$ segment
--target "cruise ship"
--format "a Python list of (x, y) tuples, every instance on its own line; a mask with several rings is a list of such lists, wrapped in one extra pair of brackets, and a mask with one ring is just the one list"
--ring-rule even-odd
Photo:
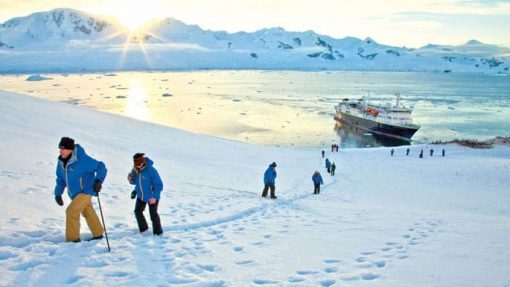
[(409, 107), (400, 106), (400, 95), (396, 94), (396, 104), (387, 103), (384, 105), (376, 105), (368, 103), (365, 97), (361, 99), (355, 100), (343, 99), (339, 104), (335, 106), (336, 114), (335, 119), (345, 124), (353, 126), (377, 135), (393, 138), (405, 141), (411, 141), (412, 137), (421, 126), (412, 123), (411, 113), (413, 109)]

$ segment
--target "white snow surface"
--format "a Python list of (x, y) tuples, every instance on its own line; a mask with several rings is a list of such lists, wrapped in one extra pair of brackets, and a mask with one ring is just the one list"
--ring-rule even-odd
[[(395, 156), (391, 157), (387, 148), (341, 150), (337, 153), (326, 152), (326, 157), (337, 164), (337, 175), (327, 175), (318, 149), (264, 147), (196, 134), (70, 105), (0, 91), (0, 190), (0, 286), (361, 286), (510, 286), (510, 147), (501, 145), (484, 151), (449, 145), (411, 146), (411, 156), (405, 156), (405, 147), (395, 148)], [(64, 242), (66, 195), (64, 208), (55, 204), (53, 194), (59, 139), (63, 136), (73, 137), (92, 156), (105, 162), (108, 172), (100, 197), (112, 251), (108, 252), (105, 240), (75, 244)], [(165, 234), (160, 237), (138, 234), (133, 212), (134, 202), (129, 198), (132, 188), (126, 179), (135, 152), (143, 152), (153, 160), (165, 184), (159, 210)], [(261, 199), (263, 172), (271, 161), (277, 161), (276, 200)], [(316, 169), (322, 173), (325, 182), (320, 195), (313, 195), (311, 177)], [(81, 239), (90, 238), (90, 232), (82, 218)], [(422, 160), (416, 156), (422, 147), (426, 155)], [(437, 156), (442, 148), (446, 149), (446, 157)], [(436, 151), (432, 158), (427, 155), (431, 147)], [(98, 211), (97, 199), (92, 199)]]

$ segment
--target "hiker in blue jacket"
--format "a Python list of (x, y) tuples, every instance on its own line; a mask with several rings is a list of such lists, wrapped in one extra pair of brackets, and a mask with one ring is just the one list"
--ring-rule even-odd
[(56, 170), (56, 185), (54, 190), (55, 200), (59, 206), (65, 205), (62, 198), (63, 191), (67, 188), (67, 193), (72, 200), (66, 210), (66, 241), (75, 242), (80, 242), (80, 214), (84, 217), (93, 235), (92, 239), (102, 239), (104, 230), (94, 209), (91, 200), (92, 196), (97, 196), (102, 187), (102, 183), (106, 178), (107, 170), (103, 162), (94, 159), (86, 154), (84, 149), (78, 144), (75, 145), (74, 139), (67, 137), (62, 137), (59, 144), (60, 153)]
[(149, 206), (149, 211), (154, 235), (161, 235), (163, 232), (159, 215), (157, 210), (163, 185), (162, 181), (157, 171), (153, 165), (153, 161), (146, 157), (145, 158), (143, 153), (136, 153), (133, 157), (134, 165), (132, 170), (128, 175), (128, 180), (130, 184), (135, 185), (135, 188), (130, 195), (133, 200), (136, 196), (136, 201), (134, 213), (137, 221), (140, 233), (145, 233), (148, 229), (148, 225), (143, 213), (148, 202)]
[(275, 170), (276, 166), (277, 166), (275, 162), (271, 163), (264, 173), (264, 188), (263, 190), (262, 197), (266, 197), (269, 189), (271, 190), (271, 199), (275, 199), (277, 198), (275, 194), (275, 179), (277, 175), (276, 171)]
[(328, 173), (329, 173), (331, 172), (330, 168), (331, 170), (331, 163), (328, 158), (326, 158), (325, 163), (326, 168)]
[(317, 171), (315, 171), (312, 177), (312, 180), (314, 184), (314, 194), (319, 194), (320, 192), (320, 185), (324, 184), (323, 183), (323, 180), (320, 173)]

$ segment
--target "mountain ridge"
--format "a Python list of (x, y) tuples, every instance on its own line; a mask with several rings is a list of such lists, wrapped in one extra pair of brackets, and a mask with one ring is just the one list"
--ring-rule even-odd
[[(399, 47), (381, 44), (368, 36), (363, 40), (350, 36), (339, 39), (309, 30), (303, 32), (287, 31), (281, 27), (262, 28), (254, 32), (234, 32), (205, 30), (198, 25), (189, 25), (175, 18), (169, 17), (154, 21), (140, 32), (134, 34), (122, 28), (116, 22), (78, 10), (67, 8), (61, 8), (43, 12), (37, 12), (24, 17), (13, 18), (0, 25), (0, 60), (6, 64), (0, 67), (0, 72), (125, 70), (138, 69), (282, 69), (309, 70), (346, 70), (411, 71), (508, 73), (510, 49), (488, 44), (472, 39), (459, 46), (430, 44), (418, 48)], [(25, 64), (23, 60), (39, 62), (37, 66)], [(54, 62), (55, 56), (65, 59), (66, 63)], [(48, 51), (52, 57), (45, 57), (40, 51)], [(121, 63), (108, 58), (119, 60), (121, 56), (125, 62)]]

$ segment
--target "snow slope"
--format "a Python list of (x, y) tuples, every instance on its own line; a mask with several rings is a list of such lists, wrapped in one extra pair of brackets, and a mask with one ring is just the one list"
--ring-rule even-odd
[[(0, 190), (0, 286), (241, 286), (510, 286), (510, 251), (507, 246), (510, 239), (510, 147), (501, 146), (488, 150), (476, 150), (453, 146), (413, 146), (410, 157), (405, 157), (405, 147), (395, 149), (395, 156), (390, 157), (388, 148), (342, 150), (337, 153), (325, 153), (338, 166), (335, 178), (325, 174), (319, 150), (263, 147), (200, 135), (73, 106), (0, 91)], [(64, 243), (65, 208), (57, 206), (53, 199), (54, 173), (58, 152), (57, 145), (61, 136), (73, 136), (91, 155), (105, 162), (109, 171), (101, 196), (112, 251), (108, 254), (105, 240), (78, 244)], [(138, 235), (133, 211), (135, 203), (129, 199), (131, 189), (126, 180), (134, 152), (144, 152), (153, 159), (165, 184), (160, 207), (165, 234), (160, 238)], [(278, 163), (277, 194), (279, 198), (275, 201), (260, 198), (263, 172), (272, 160)], [(314, 170), (321, 171), (325, 182), (320, 195), (313, 195), (311, 177)], [(427, 155), (430, 147), (436, 150), (435, 157), (417, 158), (418, 150), (423, 147)], [(82, 224), (82, 239), (90, 237), (87, 227)], [(446, 148), (447, 156), (443, 158), (436, 155), (441, 148)]]
[(508, 60), (509, 48), (486, 44), (473, 40), (458, 46), (430, 45), (417, 49), (390, 46), (378, 43), (371, 38), (361, 39), (350, 37), (339, 39), (309, 31), (298, 32), (288, 31), (280, 27), (266, 28), (250, 33), (246, 32), (228, 33), (224, 31), (205, 30), (196, 25), (189, 25), (173, 18), (165, 19), (151, 23), (136, 33), (132, 34), (110, 20), (72, 9), (55, 9), (12, 19), (0, 25), (0, 73), (59, 72), (84, 71), (125, 70), (225, 69), (338, 70), (467, 72), (508, 74), (510, 64)]

